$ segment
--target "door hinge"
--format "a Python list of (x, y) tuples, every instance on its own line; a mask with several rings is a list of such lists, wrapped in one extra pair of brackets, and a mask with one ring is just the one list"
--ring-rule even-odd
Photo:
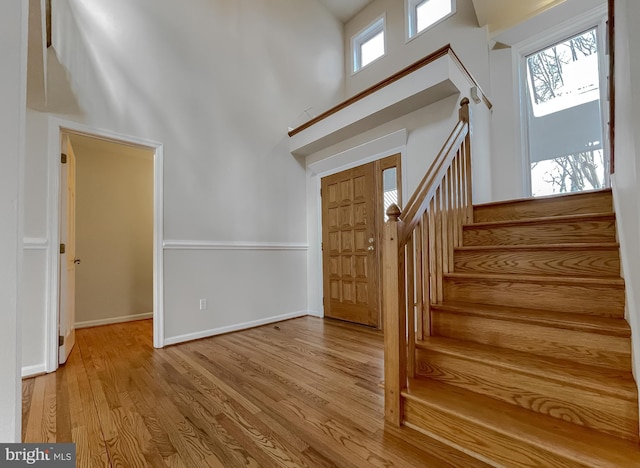
[(60, 244), (60, 254), (64, 254), (66, 251), (66, 245), (64, 244)]
[(321, 242), (321, 251), (323, 251), (323, 242)]
[(64, 336), (60, 335), (59, 338), (58, 344), (59, 346), (63, 346), (65, 341), (65, 340)]
[(67, 154), (63, 153), (61, 153), (61, 162), (62, 164), (66, 164), (67, 162)]
[(320, 189), (320, 197), (322, 197), (322, 189)]

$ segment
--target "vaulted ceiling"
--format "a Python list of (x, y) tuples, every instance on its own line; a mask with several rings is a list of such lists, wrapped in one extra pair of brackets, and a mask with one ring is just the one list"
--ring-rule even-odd
[(478, 22), (481, 27), (487, 25), (489, 30), (490, 35), (494, 35), (560, 4), (566, 0), (473, 0), (473, 4), (475, 9)]
[[(472, 0), (480, 27), (487, 25), (491, 36), (512, 27), (524, 21), (564, 2), (566, 0)], [(347, 22), (366, 6), (374, 0), (318, 0), (342, 22)]]
[(342, 22), (346, 22), (354, 16), (367, 5), (374, 0), (318, 0)]

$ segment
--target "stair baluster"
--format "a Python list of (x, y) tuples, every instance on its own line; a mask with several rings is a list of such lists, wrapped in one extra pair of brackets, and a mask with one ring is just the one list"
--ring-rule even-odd
[(401, 393), (407, 386), (407, 379), (415, 376), (415, 350), (416, 332), (420, 340), (431, 334), (430, 306), (443, 300), (443, 276), (452, 269), (454, 248), (459, 247), (462, 240), (462, 225), (472, 218), (471, 160), (469, 124), (470, 120), (469, 99), (463, 98), (460, 105), (459, 121), (408, 203), (404, 213), (394, 204), (386, 211), (389, 219), (385, 225), (383, 251), (383, 309), (385, 336), (385, 418), (392, 423), (400, 426), (402, 419), (402, 400)]

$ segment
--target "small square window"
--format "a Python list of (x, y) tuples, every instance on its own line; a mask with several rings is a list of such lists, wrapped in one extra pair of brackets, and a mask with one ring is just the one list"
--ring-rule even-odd
[(373, 62), (385, 54), (385, 42), (384, 17), (381, 17), (373, 23), (352, 38), (353, 71), (354, 73)]
[(407, 0), (408, 22), (408, 35), (410, 39), (442, 21), (455, 13), (455, 0)]

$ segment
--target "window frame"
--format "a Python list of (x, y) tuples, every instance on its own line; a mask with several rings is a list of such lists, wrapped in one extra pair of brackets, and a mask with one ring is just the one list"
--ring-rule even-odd
[(606, 41), (607, 35), (606, 31), (607, 11), (604, 5), (581, 14), (572, 19), (553, 26), (543, 32), (521, 41), (512, 47), (513, 79), (514, 86), (513, 90), (516, 132), (516, 148), (521, 160), (521, 173), (523, 188), (522, 192), (524, 197), (532, 197), (531, 163), (529, 152), (530, 145), (529, 136), (529, 124), (531, 117), (527, 104), (528, 94), (528, 84), (526, 60), (527, 56), (543, 50), (554, 43), (559, 42), (593, 28), (598, 30), (599, 62), (600, 78), (600, 109), (602, 126), (603, 148), (605, 171), (605, 183), (606, 187), (611, 187), (610, 158), (609, 110), (607, 105), (608, 99), (608, 80), (603, 78), (609, 75), (609, 57)]
[[(352, 59), (351, 74), (354, 75), (360, 71), (384, 57), (387, 53), (386, 15), (387, 14), (383, 14), (357, 33), (351, 38), (351, 55)], [(380, 56), (363, 66), (362, 63), (362, 46), (381, 33), (383, 34), (383, 52)]]
[(454, 15), (457, 11), (457, 7), (456, 0), (449, 0), (451, 4), (451, 12), (439, 19), (429, 26), (420, 31), (417, 31), (417, 8), (422, 4), (431, 0), (405, 0), (405, 6), (406, 12), (405, 16), (406, 24), (406, 43), (418, 37)]

